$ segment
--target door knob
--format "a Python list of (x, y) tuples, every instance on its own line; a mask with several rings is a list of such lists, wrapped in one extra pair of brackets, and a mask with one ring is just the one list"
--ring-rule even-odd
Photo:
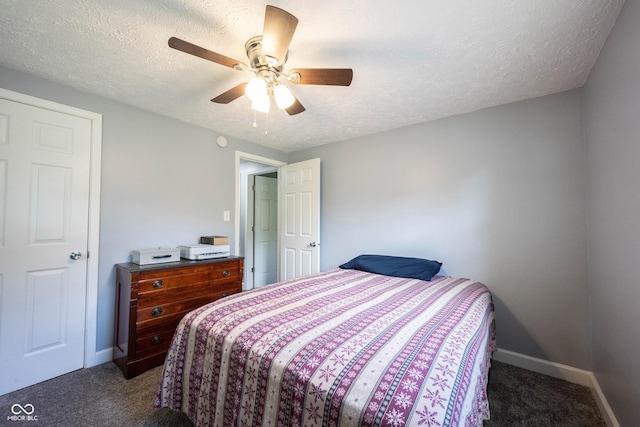
[(70, 255), (70, 259), (75, 260), (77, 260), (81, 258), (82, 254), (81, 252), (77, 251), (72, 251)]
[(318, 246), (319, 245), (315, 242), (312, 242), (308, 245), (313, 248), (314, 247)]

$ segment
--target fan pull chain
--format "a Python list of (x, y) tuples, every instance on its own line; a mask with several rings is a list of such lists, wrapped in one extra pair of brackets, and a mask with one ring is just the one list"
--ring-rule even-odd
[[(268, 122), (269, 124), (268, 117), (268, 113), (265, 113), (265, 128), (264, 135), (267, 136), (268, 134)], [(252, 125), (255, 129), (256, 128), (258, 127), (257, 122), (257, 112), (258, 111), (254, 110), (254, 120)]]
[(264, 133), (266, 137), (268, 133), (268, 113), (269, 112), (265, 113), (265, 131)]

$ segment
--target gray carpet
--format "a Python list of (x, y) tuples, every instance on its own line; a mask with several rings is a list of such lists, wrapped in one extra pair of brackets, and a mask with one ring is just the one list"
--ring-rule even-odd
[(493, 361), (489, 374), (488, 394), (491, 414), (491, 419), (484, 422), (484, 427), (509, 426), (568, 426), (584, 427), (607, 426), (598, 408), (595, 400), (589, 388), (499, 362)]
[[(194, 425), (183, 415), (166, 409), (156, 410), (153, 406), (162, 368), (156, 368), (130, 380), (126, 380), (114, 364), (107, 363), (88, 369), (80, 370), (15, 392), (0, 396), (0, 425), (54, 427), (94, 426), (143, 427), (189, 427)], [(485, 427), (512, 426), (605, 426), (604, 421), (588, 388), (494, 361), (490, 372), (488, 392), (492, 420), (485, 422)], [(33, 405), (33, 416), (37, 416), (38, 422), (32, 423), (9, 420), (13, 404)]]

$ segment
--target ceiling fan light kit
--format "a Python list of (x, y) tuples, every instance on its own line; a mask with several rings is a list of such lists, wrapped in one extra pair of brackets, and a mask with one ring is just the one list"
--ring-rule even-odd
[(304, 107), (282, 80), (297, 84), (350, 86), (353, 76), (352, 69), (311, 68), (307, 69), (294, 69), (285, 74), (282, 69), (288, 58), (288, 49), (299, 20), (289, 13), (272, 5), (266, 5), (263, 35), (253, 37), (246, 42), (245, 49), (249, 61), (249, 65), (174, 37), (170, 38), (168, 43), (171, 48), (238, 70), (250, 73), (255, 76), (248, 82), (242, 83), (212, 99), (214, 103), (227, 104), (245, 94), (251, 101), (252, 109), (265, 113), (269, 111), (272, 96), (275, 100), (278, 108), (285, 110), (290, 116), (306, 111)]
[(268, 91), (267, 85), (265, 80), (259, 77), (254, 77), (247, 85), (245, 90), (245, 94), (250, 100), (255, 102), (269, 96)]
[(277, 104), (280, 109), (285, 109), (289, 107), (294, 103), (295, 99), (291, 91), (287, 87), (283, 85), (278, 83), (274, 87), (273, 91), (275, 100)]

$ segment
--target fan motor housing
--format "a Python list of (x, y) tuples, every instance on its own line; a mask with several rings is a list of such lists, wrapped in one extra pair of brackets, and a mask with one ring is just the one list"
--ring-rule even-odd
[(254, 69), (272, 68), (278, 72), (281, 72), (282, 68), (288, 57), (288, 51), (284, 59), (279, 66), (280, 59), (262, 55), (262, 41), (263, 37), (261, 35), (250, 38), (245, 44), (245, 49), (249, 62), (249, 66)]

